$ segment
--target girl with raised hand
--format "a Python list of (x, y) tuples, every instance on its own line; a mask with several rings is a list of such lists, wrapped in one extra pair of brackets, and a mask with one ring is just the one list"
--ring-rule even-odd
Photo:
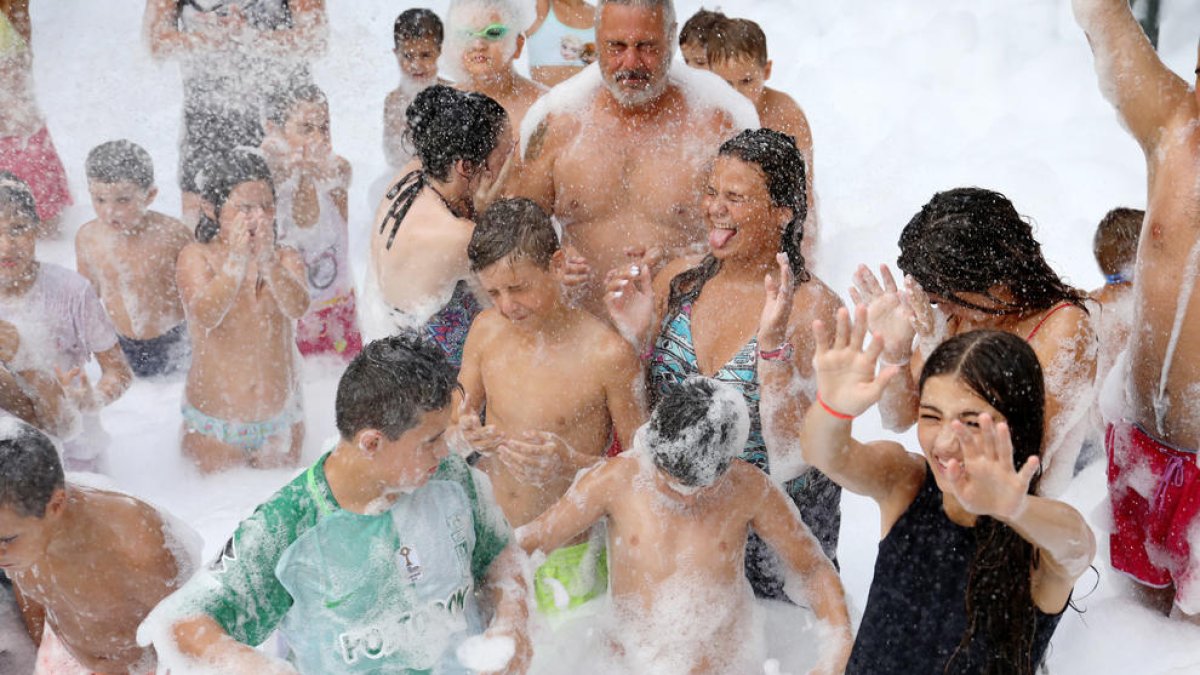
[[(741, 391), (751, 411), (751, 432), (740, 456), (781, 482), (828, 557), (835, 560), (840, 523), (840, 489), (821, 473), (802, 466), (794, 432), (811, 401), (812, 344), (806, 327), (815, 319), (830, 320), (841, 303), (835, 294), (807, 270), (801, 249), (806, 211), (805, 164), (791, 136), (770, 129), (746, 130), (721, 145), (702, 196), (702, 209), (709, 234), (707, 253), (671, 261), (651, 282), (649, 261), (643, 257), (608, 274), (606, 302), (612, 322), (648, 362), (654, 396), (693, 376), (702, 375), (732, 384)], [(747, 575), (758, 596), (785, 599), (776, 557), (752, 535), (746, 555)]]
[(856, 304), (868, 304), (870, 332), (883, 335), (883, 364), (909, 365), (890, 383), (879, 409), (887, 428), (901, 432), (917, 420), (918, 410), (915, 382), (924, 360), (943, 339), (975, 330), (998, 330), (1024, 339), (1036, 354), (1046, 378), (1045, 437), (1042, 444), (1044, 476), (1038, 494), (1058, 497), (1068, 484), (1089, 429), (1098, 344), (1084, 292), (1067, 284), (1047, 263), (1030, 224), (1003, 194), (980, 188), (959, 188), (938, 193), (908, 222), (900, 237), (898, 267), (907, 275), (907, 292), (901, 292), (886, 268), (879, 280), (864, 266), (858, 269), (851, 295)]
[(845, 310), (839, 310), (833, 339), (826, 323), (815, 321), (817, 395), (804, 421), (800, 444), (806, 459), (843, 487), (876, 500), (881, 510), (881, 539), (871, 588), (847, 673), (1034, 673), (1040, 664), (1077, 579), (1088, 569), (1095, 552), (1094, 536), (1081, 515), (1071, 505), (1034, 495), (1040, 475), (1045, 403), (1042, 370), (1033, 349), (1016, 335), (994, 331), (974, 331), (958, 335), (938, 346), (924, 363), (918, 382), (920, 456), (891, 441), (860, 442), (851, 436), (852, 420), (877, 403), (900, 366), (875, 367), (885, 344), (877, 337), (865, 349), (867, 307), (859, 305), (853, 324)]

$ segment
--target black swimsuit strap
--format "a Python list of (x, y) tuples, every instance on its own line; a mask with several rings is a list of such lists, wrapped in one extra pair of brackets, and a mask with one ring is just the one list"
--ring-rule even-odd
[(386, 243), (386, 248), (390, 249), (394, 241), (401, 223), (405, 217), (421, 191), (426, 185), (426, 178), (422, 170), (415, 170), (405, 175), (388, 191), (386, 198), (393, 201), (380, 226), (379, 231), (381, 235), (387, 227), (390, 221), (394, 221)]

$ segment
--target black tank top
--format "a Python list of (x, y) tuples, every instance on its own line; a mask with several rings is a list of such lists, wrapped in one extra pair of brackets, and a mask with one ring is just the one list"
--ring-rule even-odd
[[(989, 650), (989, 636), (976, 634), (948, 671), (945, 665), (958, 646), (967, 628), (965, 600), (969, 566), (977, 547), (973, 528), (958, 526), (944, 514), (941, 493), (927, 467), (925, 480), (916, 498), (880, 543), (868, 600), (846, 673), (853, 674), (941, 675), (948, 672), (963, 675), (982, 672)], [(1048, 616), (1035, 607), (1036, 623), (1032, 657), (1034, 665), (1040, 664), (1063, 612)]]

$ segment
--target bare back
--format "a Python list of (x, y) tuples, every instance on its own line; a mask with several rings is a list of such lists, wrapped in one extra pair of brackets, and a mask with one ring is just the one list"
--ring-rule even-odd
[(192, 239), (192, 235), (178, 220), (156, 212), (148, 212), (146, 229), (135, 235), (127, 235), (116, 231), (97, 220), (90, 221), (81, 227), (76, 237), (77, 268), (96, 288), (117, 332), (123, 336), (141, 340), (155, 338), (169, 331), (185, 319), (175, 277), (176, 261), (181, 251)]
[(193, 561), (176, 557), (176, 543), (159, 513), (147, 504), (117, 493), (72, 487), (68, 495), (75, 514), (60, 536), (51, 542), (43, 562), (15, 575), (13, 580), (23, 600), (40, 606), (56, 635), (85, 667), (102, 672), (123, 672), (135, 664), (145, 668), (147, 653), (135, 643), (137, 626), (161, 599), (178, 588), (190, 573)]
[[(391, 220), (381, 233), (380, 225), (392, 206), (392, 200), (385, 200), (377, 212), (370, 239), (371, 272), (375, 278), (384, 303), (413, 318), (415, 325), (422, 324), (449, 300), (458, 281), (469, 278), (469, 264), (466, 251), (474, 226), (472, 221), (454, 216), (435, 192), (426, 187), (417, 197), (395, 232), (395, 237), (389, 248), (388, 240), (395, 225)], [(416, 168), (417, 164), (411, 164), (406, 169)]]
[[(194, 350), (185, 390), (186, 401), (204, 414), (224, 420), (249, 422), (270, 419), (286, 407), (297, 394), (296, 349), (294, 342), (295, 320), (286, 315), (265, 281), (259, 278), (256, 263), (251, 262), (229, 308), (216, 325), (206, 328), (200, 321), (189, 320), (189, 332)], [(181, 253), (179, 266), (181, 276), (186, 268), (196, 274), (214, 276), (227, 262), (228, 254), (222, 245), (191, 243)], [(305, 279), (305, 265), (295, 250), (278, 247), (279, 256), (297, 279)], [(184, 304), (190, 302), (185, 291)]]
[(565, 243), (575, 246), (591, 265), (593, 271), (584, 306), (595, 311), (602, 310), (602, 275), (625, 261), (625, 247), (661, 247), (673, 251), (702, 243), (705, 231), (698, 206), (707, 169), (719, 146), (732, 129), (732, 121), (725, 113), (692, 107), (674, 84), (664, 95), (663, 105), (653, 114), (635, 116), (620, 112), (615, 104), (603, 104), (612, 96), (602, 89), (594, 103), (579, 113), (549, 116), (529, 141), (516, 193), (540, 201), (563, 225)]

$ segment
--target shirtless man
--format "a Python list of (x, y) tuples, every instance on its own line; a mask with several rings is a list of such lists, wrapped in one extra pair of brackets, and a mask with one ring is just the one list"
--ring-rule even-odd
[(500, 103), (508, 114), (513, 129), (519, 129), (526, 112), (547, 88), (518, 74), (512, 65), (520, 55), (525, 43), (524, 28), (532, 22), (523, 0), (452, 0), (448, 12), (449, 34), (446, 41), (449, 71), (456, 80), (458, 88), (486, 95)]
[(584, 474), (550, 510), (517, 532), (525, 551), (552, 550), (606, 515), (609, 523), (609, 562), (616, 627), (609, 636), (626, 660), (626, 672), (758, 673), (763, 659), (761, 626), (755, 626), (753, 594), (743, 572), (743, 554), (748, 528), (752, 526), (781, 556), (804, 587), (797, 599), (811, 606), (817, 618), (831, 628), (816, 673), (842, 673), (852, 644), (842, 586), (834, 569), (788, 499), (764, 472), (736, 458), (749, 434), (749, 415), (743, 398), (736, 388), (699, 376), (677, 386), (664, 397), (647, 424), (638, 431), (632, 450)]
[[(1110, 459), (1109, 476), (1115, 523), (1111, 543), (1113, 565), (1143, 584), (1152, 604), (1200, 622), (1200, 552), (1185, 542), (1158, 541), (1153, 531), (1188, 531), (1200, 518), (1196, 507), (1184, 508), (1185, 503), (1196, 504), (1196, 453), (1200, 446), (1200, 422), (1195, 393), (1200, 382), (1200, 294), (1193, 293), (1200, 242), (1200, 91), (1194, 90), (1161, 62), (1124, 0), (1074, 0), (1075, 13), (1095, 55), (1101, 88), (1145, 153), (1148, 175), (1148, 206), (1135, 268), (1133, 333), (1130, 338), (1127, 366), (1114, 365), (1113, 376), (1126, 377), (1127, 408), (1117, 413), (1106, 439)], [(1136, 464), (1148, 465), (1158, 485), (1150, 494), (1141, 494), (1125, 472)], [(1164, 523), (1161, 514), (1170, 514), (1171, 523)]]
[(143, 148), (125, 139), (99, 145), (89, 153), (86, 164), (89, 192), (97, 217), (81, 226), (75, 238), (77, 270), (95, 287), (118, 334), (118, 340), (135, 374), (140, 378), (165, 374), (186, 366), (189, 349), (183, 310), (175, 280), (176, 261), (180, 252), (192, 239), (192, 234), (177, 220), (148, 208), (157, 195), (150, 156)]
[[(478, 316), (468, 335), (461, 372), (458, 421), (468, 442), (484, 456), (476, 466), (491, 478), (498, 503), (513, 526), (522, 526), (538, 516), (566, 491), (578, 471), (600, 460), (615, 438), (628, 448), (634, 431), (646, 420), (641, 363), (629, 344), (615, 331), (585, 311), (568, 306), (562, 288), (565, 258), (548, 215), (531, 200), (519, 198), (497, 201), (480, 217), (467, 250), (472, 269), (494, 306)], [(574, 569), (589, 549), (586, 543), (552, 554), (551, 566), (539, 571), (535, 579), (560, 568)], [(553, 573), (581, 603), (604, 585), (571, 590), (568, 571)], [(539, 583), (539, 599), (553, 596), (543, 583)], [(480, 427), (479, 413), (486, 405), (487, 427)]]
[(660, 260), (705, 240), (699, 204), (707, 167), (721, 142), (739, 125), (758, 127), (756, 116), (748, 102), (733, 94), (730, 110), (703, 106), (689, 99), (681, 80), (688, 76), (683, 65), (671, 72), (676, 24), (672, 0), (607, 0), (597, 3), (597, 36), (599, 72), (585, 70), (567, 87), (558, 88), (535, 107), (530, 117), (531, 136), (522, 143), (523, 164), (509, 191), (535, 200), (562, 223), (565, 243), (576, 249), (590, 267), (591, 275), (584, 284), (584, 307), (602, 316), (603, 274), (626, 261), (626, 250), (644, 248)]
[(22, 423), (10, 420), (0, 422), (0, 567), (11, 577), (28, 632), (40, 645), (35, 674), (65, 675), (83, 672), (115, 673), (154, 672), (154, 652), (136, 646), (135, 633), (140, 622), (161, 599), (175, 590), (192, 572), (198, 547), (193, 550), (171, 532), (169, 522), (154, 508), (129, 496), (67, 484), (54, 445), (44, 434)]
[(195, 351), (185, 390), (183, 451), (206, 473), (236, 465), (267, 467), (298, 463), (304, 430), (294, 343), (295, 324), (310, 304), (303, 259), (294, 250), (277, 246), (275, 238), (275, 197), (267, 164), (260, 156), (239, 151), (214, 164), (205, 186), (202, 218), (197, 230), (197, 242), (187, 245), (178, 260), (178, 280)]

